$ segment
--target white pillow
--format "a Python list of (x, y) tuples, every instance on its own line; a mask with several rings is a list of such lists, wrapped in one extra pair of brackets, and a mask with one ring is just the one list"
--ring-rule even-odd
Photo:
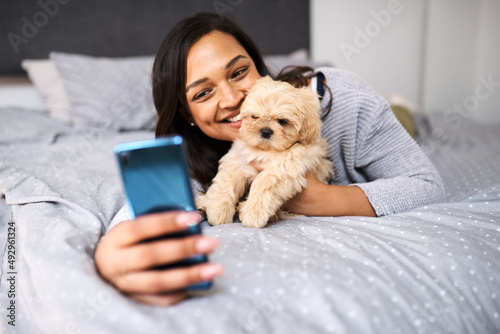
[(45, 104), (51, 117), (56, 120), (67, 124), (71, 124), (71, 110), (69, 102), (64, 89), (62, 81), (59, 76), (54, 64), (51, 59), (33, 60), (28, 59), (22, 61), (21, 65), (28, 74), (28, 76), (37, 90)]

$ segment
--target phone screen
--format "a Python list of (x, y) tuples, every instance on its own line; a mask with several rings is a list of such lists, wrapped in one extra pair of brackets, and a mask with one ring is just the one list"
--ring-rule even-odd
[[(132, 218), (147, 214), (176, 210), (189, 211), (195, 211), (195, 205), (190, 181), (186, 155), (183, 146), (183, 138), (179, 136), (172, 136), (157, 139), (118, 144), (114, 149), (119, 165), (130, 214)], [(154, 269), (163, 269), (189, 266), (207, 261), (207, 255), (197, 255), (174, 263)], [(195, 234), (201, 234), (201, 227), (197, 224), (181, 232), (162, 236), (160, 238), (178, 238)], [(189, 290), (207, 289), (211, 286), (211, 282), (205, 282), (188, 287)]]
[(158, 139), (120, 144), (114, 148), (118, 158), (128, 202), (132, 217), (153, 213), (176, 210), (194, 211), (195, 208), (186, 160), (182, 146), (183, 141), (181, 136), (175, 136)]

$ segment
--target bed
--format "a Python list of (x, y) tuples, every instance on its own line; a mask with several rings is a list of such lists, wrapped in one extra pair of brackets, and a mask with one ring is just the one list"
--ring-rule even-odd
[[(446, 202), (415, 209), (409, 212), (377, 218), (349, 217), (298, 217), (270, 224), (264, 229), (243, 228), (239, 223), (213, 227), (203, 222), (203, 233), (219, 238), (222, 244), (210, 259), (225, 266), (225, 274), (214, 282), (214, 288), (171, 307), (152, 307), (132, 301), (101, 279), (94, 266), (93, 255), (97, 243), (114, 217), (124, 204), (123, 193), (112, 148), (116, 143), (153, 138), (155, 116), (148, 89), (148, 73), (152, 60), (152, 54), (139, 53), (113, 58), (70, 50), (51, 49), (37, 60), (23, 62), (22, 68), (31, 76), (4, 79), (0, 91), (0, 179), (1, 329), (3, 333), (349, 333), (500, 333), (500, 125), (487, 125), (437, 112), (417, 116), (418, 141), (444, 178), (448, 198)], [(277, 69), (289, 63), (307, 64), (307, 40), (289, 49), (277, 49), (267, 52), (266, 62)], [(22, 72), (20, 61), (2, 72), (11, 75)], [(296, 1), (296, 11), (303, 11), (303, 1)], [(243, 11), (244, 2), (234, 12)]]

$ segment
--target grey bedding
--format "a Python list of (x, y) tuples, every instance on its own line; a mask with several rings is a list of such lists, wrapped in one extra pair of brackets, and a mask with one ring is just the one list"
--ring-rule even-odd
[[(0, 109), (0, 239), (2, 266), (0, 294), (2, 314), (1, 328), (4, 333), (356, 333), (500, 333), (500, 126), (480, 125), (464, 119), (460, 124), (448, 124), (442, 114), (435, 114), (419, 125), (422, 145), (442, 175), (447, 187), (449, 202), (419, 208), (407, 213), (377, 218), (347, 217), (300, 217), (274, 223), (263, 229), (242, 228), (238, 223), (214, 227), (204, 224), (204, 233), (220, 238), (222, 244), (211, 259), (225, 266), (225, 275), (215, 281), (214, 289), (169, 308), (145, 306), (128, 299), (103, 281), (94, 269), (93, 252), (103, 232), (124, 201), (112, 150), (115, 143), (154, 137), (152, 132), (136, 131), (115, 133), (92, 129), (76, 131), (51, 120), (43, 113), (14, 109)], [(9, 245), (15, 245), (15, 258), (9, 258)]]

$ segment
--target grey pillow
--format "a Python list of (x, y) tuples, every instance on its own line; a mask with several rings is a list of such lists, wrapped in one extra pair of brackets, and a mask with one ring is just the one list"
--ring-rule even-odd
[(51, 52), (50, 56), (56, 67), (63, 84), (66, 94), (71, 106), (71, 111), (74, 127), (79, 129), (92, 128), (99, 128), (107, 130), (123, 131), (132, 130), (147, 130), (154, 129), (156, 115), (152, 98), (150, 77), (154, 56), (118, 58), (100, 58), (82, 55)]

